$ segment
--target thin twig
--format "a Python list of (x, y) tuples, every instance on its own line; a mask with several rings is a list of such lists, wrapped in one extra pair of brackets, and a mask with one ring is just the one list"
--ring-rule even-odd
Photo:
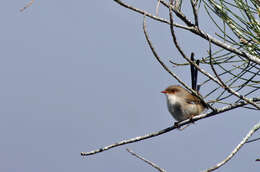
[(132, 155), (143, 161), (151, 166), (161, 172), (166, 172), (166, 171), (154, 163), (148, 160), (137, 154), (131, 150), (127, 148), (126, 150)]
[(156, 7), (156, 16), (159, 16), (159, 11), (160, 1), (162, 0), (158, 0)]
[(242, 140), (235, 148), (224, 160), (212, 167), (202, 172), (211, 172), (219, 168), (229, 161), (240, 149), (248, 140), (260, 127), (260, 122), (257, 123), (257, 124), (253, 126), (253, 127), (248, 133)]
[(27, 5), (20, 9), (20, 12), (22, 12), (33, 4), (34, 0), (31, 0)]
[(254, 142), (260, 140), (260, 136), (259, 138), (249, 140), (245, 143), (249, 143)]
[[(160, 22), (169, 24), (169, 21), (163, 18), (158, 17), (153, 15), (150, 13), (149, 13), (146, 11), (133, 7), (127, 4), (122, 2), (123, 1), (118, 0), (114, 0), (115, 2), (124, 7), (136, 12), (140, 14), (145, 15), (157, 21), (161, 21)], [(174, 23), (174, 26), (180, 28), (189, 30), (189, 27), (185, 26), (180, 24)]]
[(255, 63), (260, 64), (260, 58), (252, 55), (244, 51), (240, 50), (236, 48), (234, 48), (226, 43), (223, 42), (217, 39), (206, 33), (200, 29), (196, 27), (193, 27), (192, 30), (189, 30), (193, 33), (194, 33), (202, 38), (203, 38), (209, 41), (210, 40), (216, 45), (227, 50), (228, 51), (232, 52), (242, 57), (244, 57), (249, 60), (253, 61)]
[(171, 5), (171, 9), (175, 14), (175, 15), (183, 21), (186, 25), (191, 27), (195, 25), (181, 12), (178, 6), (181, 4), (178, 5), (179, 2), (180, 4), (180, 0), (178, 0), (178, 3), (174, 5), (173, 6), (173, 2), (174, 1), (170, 0), (170, 3), (168, 3), (163, 0), (161, 0), (161, 3), (168, 8), (170, 8)]
[(190, 0), (192, 7), (193, 13), (195, 24), (198, 28), (199, 25), (198, 18), (198, 11), (196, 6), (196, 2), (195, 4), (194, 0)]

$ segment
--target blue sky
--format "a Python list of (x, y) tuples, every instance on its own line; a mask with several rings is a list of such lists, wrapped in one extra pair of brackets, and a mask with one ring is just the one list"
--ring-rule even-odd
[[(99, 148), (121, 140), (160, 130), (173, 124), (174, 120), (167, 110), (165, 97), (159, 93), (170, 84), (177, 84), (175, 80), (164, 71), (154, 58), (145, 40), (142, 28), (142, 17), (120, 6), (111, 0), (103, 1), (81, 1), (55, 0), (35, 1), (33, 5), (22, 13), (18, 11), (28, 2), (15, 0), (11, 1), (4, 0), (1, 5), (0, 14), (1, 27), (0, 38), (0, 80), (0, 111), (1, 115), (0, 126), (0, 171), (9, 171), (43, 172), (72, 171), (156, 171), (146, 164), (127, 153), (124, 149), (129, 148), (157, 164), (168, 171), (200, 171), (212, 166), (227, 156), (259, 119), (257, 112), (246, 110), (237, 110), (199, 121), (183, 131), (174, 131), (155, 138), (117, 148), (85, 158), (80, 157), (80, 152)], [(147, 19), (148, 29), (155, 46), (164, 60), (180, 57), (172, 43), (168, 26)], [(260, 165), (253, 160), (260, 157), (259, 146), (259, 141), (245, 145), (242, 149), (221, 171), (257, 171)], [(185, 45), (185, 50), (189, 52), (194, 51), (196, 55), (201, 56), (206, 55), (207, 44), (197, 37), (193, 37), (185, 32), (179, 32), (179, 42)], [(130, 3), (153, 12), (157, 2), (136, 2)], [(181, 75), (186, 82), (190, 83), (189, 71), (184, 67), (173, 71)], [(210, 25), (207, 17), (203, 16), (201, 20), (205, 29), (212, 31), (215, 25)], [(166, 17), (165, 9), (161, 6), (160, 14)]]

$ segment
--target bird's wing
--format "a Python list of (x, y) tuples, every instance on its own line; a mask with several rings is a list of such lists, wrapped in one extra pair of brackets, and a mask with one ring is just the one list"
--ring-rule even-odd
[(185, 99), (185, 102), (189, 104), (199, 104), (200, 102), (200, 100), (195, 97), (193, 98)]

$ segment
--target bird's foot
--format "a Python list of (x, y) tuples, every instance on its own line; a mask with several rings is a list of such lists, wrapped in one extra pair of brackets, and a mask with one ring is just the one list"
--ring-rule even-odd
[(174, 122), (174, 126), (179, 129), (180, 129), (179, 122)]
[(175, 122), (174, 125), (179, 131), (182, 131), (190, 125), (188, 124), (184, 126), (183, 127), (179, 126), (179, 122)]
[(195, 116), (192, 115), (189, 119), (189, 121), (193, 124), (195, 124), (195, 120), (192, 118)]

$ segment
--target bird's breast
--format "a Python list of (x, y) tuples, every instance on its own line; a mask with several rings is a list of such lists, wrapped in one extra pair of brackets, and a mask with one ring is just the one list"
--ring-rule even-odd
[(180, 121), (185, 120), (186, 116), (183, 111), (181, 99), (173, 95), (169, 95), (168, 97), (167, 95), (167, 101), (168, 109), (172, 116), (178, 121)]

